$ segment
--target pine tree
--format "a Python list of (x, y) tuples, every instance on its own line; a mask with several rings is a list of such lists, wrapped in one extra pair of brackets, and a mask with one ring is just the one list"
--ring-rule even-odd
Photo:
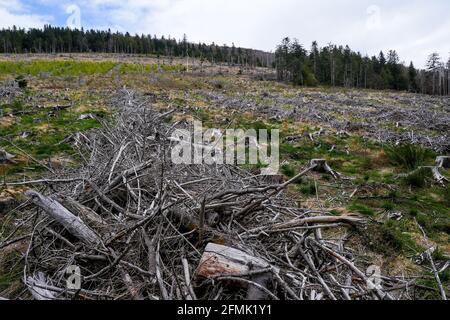
[(409, 87), (409, 91), (416, 92), (417, 92), (417, 81), (416, 83), (417, 75), (417, 71), (414, 66), (413, 62), (411, 61), (409, 66), (408, 69)]

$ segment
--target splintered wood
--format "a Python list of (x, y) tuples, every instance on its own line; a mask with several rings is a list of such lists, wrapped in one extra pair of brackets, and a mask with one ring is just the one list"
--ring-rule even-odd
[(209, 243), (206, 247), (199, 263), (199, 265), (196, 271), (197, 276), (207, 278), (236, 274), (244, 274), (252, 270), (256, 270), (266, 268), (270, 266), (266, 261), (249, 255), (242, 251), (236, 249), (213, 243)]

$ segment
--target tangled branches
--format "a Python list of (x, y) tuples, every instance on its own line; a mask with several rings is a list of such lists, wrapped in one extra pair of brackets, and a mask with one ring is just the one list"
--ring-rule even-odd
[[(321, 234), (324, 229), (355, 227), (365, 222), (354, 216), (333, 216), (300, 208), (286, 196), (286, 187), (317, 167), (315, 162), (289, 181), (274, 184), (268, 177), (256, 175), (233, 165), (174, 165), (170, 160), (170, 132), (184, 123), (169, 124), (164, 119), (168, 114), (157, 113), (143, 98), (123, 89), (114, 101), (118, 115), (113, 124), (104, 122), (103, 128), (73, 137), (73, 143), (79, 151), (82, 164), (78, 169), (56, 172), (54, 177), (30, 182), (20, 182), (41, 189), (26, 191), (28, 200), (15, 211), (18, 216), (18, 228), (26, 235), (14, 239), (14, 232), (0, 246), (0, 250), (16, 241), (28, 240), (23, 279), (34, 299), (317, 299), (395, 299), (401, 294), (408, 299), (409, 281), (383, 277), (383, 286), (379, 285), (377, 279), (363, 271), (355, 263), (352, 251), (345, 246), (345, 237), (338, 235), (329, 240)], [(77, 288), (67, 284), (67, 272), (79, 268), (81, 286)], [(205, 269), (205, 260), (211, 267)]]

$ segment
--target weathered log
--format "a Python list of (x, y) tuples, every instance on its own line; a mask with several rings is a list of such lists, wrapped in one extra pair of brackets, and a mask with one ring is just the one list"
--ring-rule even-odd
[(101, 241), (97, 234), (88, 227), (80, 218), (75, 216), (68, 210), (58, 202), (50, 198), (46, 197), (39, 193), (33, 190), (29, 190), (25, 192), (26, 196), (30, 198), (32, 202), (43, 210), (52, 218), (58, 222), (64, 227), (73, 235), (79, 239), (87, 244), (92, 245), (98, 245)]
[(70, 197), (61, 196), (57, 198), (61, 204), (71, 212), (75, 215), (79, 217), (84, 221), (85, 221), (96, 229), (98, 228), (103, 229), (107, 228), (108, 226), (107, 222), (103, 220), (101, 216), (100, 216), (94, 211), (88, 207), (81, 204)]
[(433, 176), (436, 181), (442, 185), (445, 185), (445, 182), (449, 182), (449, 179), (445, 177), (445, 176), (440, 173), (439, 168), (440, 167), (431, 167), (431, 169)]
[[(240, 250), (217, 244), (209, 243), (206, 247), (196, 271), (195, 272), (196, 277), (202, 278), (213, 279), (223, 277), (239, 275), (243, 277), (247, 275), (251, 276), (251, 281), (245, 282), (239, 282), (239, 284), (248, 287), (247, 296), (247, 300), (262, 300), (267, 299), (268, 295), (265, 289), (272, 279), (272, 273), (267, 270), (271, 267), (269, 263), (262, 259), (250, 255)], [(266, 271), (258, 274), (251, 275), (252, 272), (267, 269)], [(251, 283), (257, 283), (253, 286)]]
[(260, 258), (254, 257), (240, 250), (217, 244), (209, 243), (206, 247), (201, 259), (198, 267), (195, 273), (197, 276), (205, 278), (212, 278), (223, 275), (238, 274), (246, 273), (255, 269), (262, 269), (270, 267), (269, 263)]

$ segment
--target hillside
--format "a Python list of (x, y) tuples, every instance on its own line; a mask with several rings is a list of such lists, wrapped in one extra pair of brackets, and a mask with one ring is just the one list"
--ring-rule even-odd
[[(58, 287), (62, 268), (81, 255), (107, 257), (95, 260), (95, 271), (83, 265), (92, 282), (82, 293), (84, 299), (107, 298), (166, 298), (163, 288), (185, 280), (183, 271), (194, 276), (203, 251), (209, 242), (236, 247), (277, 267), (270, 293), (280, 299), (293, 299), (301, 295), (308, 299), (391, 297), (397, 299), (432, 299), (449, 293), (450, 225), (450, 170), (447, 162), (436, 168), (436, 157), (450, 155), (450, 98), (400, 92), (326, 87), (309, 88), (277, 82), (275, 70), (216, 64), (195, 59), (104, 54), (63, 54), (57, 55), (16, 55), (0, 57), (0, 149), (15, 157), (0, 163), (3, 178), (0, 190), (0, 298), (30, 298), (29, 284), (23, 281), (24, 267), (30, 276), (40, 271), (45, 272), (53, 285)], [(281, 176), (259, 180), (260, 166), (196, 167), (177, 169), (162, 160), (165, 154), (156, 136), (191, 119), (201, 120), (206, 128), (280, 129)], [(104, 237), (110, 251), (102, 247), (90, 251), (36, 208), (25, 194), (30, 189), (62, 199), (72, 198), (102, 217), (107, 226), (95, 221), (88, 225)], [(180, 297), (215, 298), (244, 298), (245, 289), (234, 290), (224, 281), (219, 285), (201, 284), (181, 286)], [(174, 218), (169, 214), (155, 214), (155, 223), (149, 225), (145, 212), (166, 202), (173, 198), (186, 204), (186, 218)], [(351, 276), (364, 279), (355, 269), (369, 272), (373, 265), (381, 269), (383, 290), (371, 292)], [(159, 164), (143, 172), (150, 177), (138, 185), (121, 181), (121, 173), (146, 161)], [(158, 241), (160, 276), (156, 279), (144, 255), (151, 251), (154, 239)], [(255, 198), (219, 197), (219, 192), (229, 188), (245, 190), (252, 187), (257, 188)], [(324, 159), (331, 170), (310, 170), (300, 177), (299, 173), (310, 167), (312, 159)], [(231, 215), (218, 214), (219, 222), (208, 225), (203, 219), (218, 206)], [(327, 217), (324, 223), (287, 224), (291, 219)], [(223, 183), (202, 182), (190, 188), (188, 177), (195, 181), (205, 178)], [(266, 199), (250, 210), (243, 210), (256, 199)], [(119, 178), (116, 186), (127, 195), (112, 192), (116, 174)], [(167, 183), (158, 184), (158, 174), (166, 172)], [(132, 283), (122, 281), (123, 272), (128, 273)], [(95, 183), (78, 184), (81, 176)], [(194, 219), (196, 223), (185, 225), (182, 219)], [(111, 278), (112, 289), (103, 291)], [(337, 260), (329, 251), (342, 254)], [(345, 256), (354, 268), (341, 261)], [(277, 192), (268, 196), (271, 187)]]

